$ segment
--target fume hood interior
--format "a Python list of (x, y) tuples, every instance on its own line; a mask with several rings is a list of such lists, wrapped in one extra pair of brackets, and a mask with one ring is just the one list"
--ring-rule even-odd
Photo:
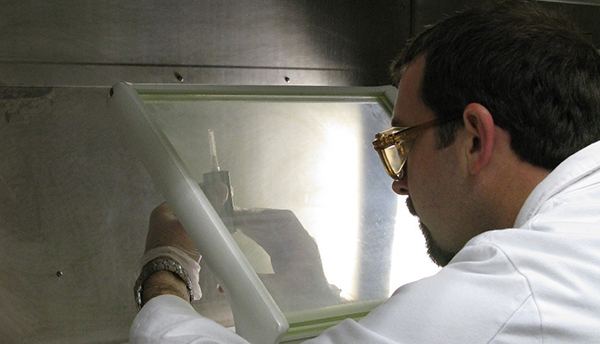
[[(195, 305), (199, 312), (227, 326), (234, 325), (248, 339), (266, 343), (285, 334), (284, 340), (307, 339), (347, 317), (359, 319), (390, 296), (395, 287), (417, 277), (423, 277), (436, 270), (422, 253), (423, 241), (408, 233), (418, 232), (415, 218), (408, 214), (402, 201), (392, 191), (371, 143), (373, 134), (389, 126), (397, 89), (392, 87), (278, 87), (134, 85), (121, 83), (112, 88), (109, 108), (116, 124), (120, 126), (125, 138), (140, 156), (158, 187), (172, 206), (201, 252), (214, 276), (202, 275), (203, 298)], [(230, 173), (224, 183), (231, 185), (235, 216), (226, 213), (216, 220), (210, 218), (222, 204), (218, 200), (211, 203), (207, 176), (218, 171)], [(268, 336), (269, 332), (278, 327), (278, 320), (290, 329)], [(218, 293), (214, 281), (220, 281), (229, 299)], [(264, 291), (271, 297), (262, 297)]]
[[(235, 0), (170, 2), (151, 0), (142, 3), (123, 1), (2, 1), (0, 7), (3, 39), (0, 48), (0, 257), (4, 263), (0, 268), (0, 338), (6, 343), (127, 343), (129, 328), (137, 310), (132, 294), (139, 259), (143, 252), (150, 211), (166, 199), (134, 149), (125, 143), (107, 105), (111, 86), (121, 81), (142, 84), (165, 84), (173, 88), (193, 85), (306, 87), (311, 86), (359, 87), (389, 85), (388, 65), (409, 38), (428, 25), (480, 0), (423, 0), (323, 1)], [(212, 171), (207, 130), (213, 128), (220, 168), (230, 173), (234, 207), (290, 210), (317, 245), (326, 281), (344, 302), (373, 306), (402, 284), (436, 271), (426, 257), (423, 240), (415, 219), (406, 212), (403, 198), (396, 198), (370, 144), (376, 131), (389, 126), (389, 107), (369, 97), (363, 103), (352, 96), (349, 102), (336, 97), (313, 102), (275, 100), (272, 104), (260, 99), (240, 101), (233, 97), (214, 99), (201, 105), (195, 100), (144, 97), (143, 101), (158, 114), (173, 113), (173, 118), (154, 118), (179, 155), (194, 182), (204, 183), (204, 174)], [(575, 21), (597, 46), (600, 42), (600, 6), (596, 0), (541, 1), (544, 6), (563, 12)], [(199, 312), (227, 326), (234, 326), (228, 298), (214, 288), (219, 282), (206, 260), (201, 261), (204, 298), (194, 305)], [(229, 234), (268, 289), (273, 268), (270, 256), (240, 229)], [(278, 303), (290, 324), (301, 321), (303, 314)], [(197, 132), (197, 137), (176, 134), (181, 133)]]

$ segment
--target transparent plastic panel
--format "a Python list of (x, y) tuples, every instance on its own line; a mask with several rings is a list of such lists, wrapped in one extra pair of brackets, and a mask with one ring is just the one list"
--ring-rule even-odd
[[(424, 248), (415, 219), (406, 212), (403, 199), (391, 192), (390, 181), (371, 143), (376, 133), (390, 126), (391, 106), (381, 97), (357, 96), (203, 96), (168, 94), (140, 94), (149, 111), (149, 117), (168, 139), (196, 182), (200, 185), (265, 286), (290, 323), (287, 339), (302, 338), (315, 334), (347, 317), (360, 318), (387, 298), (400, 285), (435, 271), (424, 256)], [(202, 273), (201, 281), (204, 297), (195, 307), (203, 314), (228, 326), (227, 302), (216, 289), (216, 281), (207, 268)]]

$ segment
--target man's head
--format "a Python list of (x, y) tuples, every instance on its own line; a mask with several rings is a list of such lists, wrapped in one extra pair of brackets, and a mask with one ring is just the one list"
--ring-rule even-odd
[(548, 13), (535, 4), (523, 1), (507, 1), (488, 7), (468, 10), (428, 28), (411, 42), (392, 66), (392, 71), (399, 84), (399, 95), (393, 122), (393, 126), (414, 126), (433, 119), (458, 119), (420, 133), (411, 149), (404, 177), (392, 186), (397, 193), (408, 194), (414, 211), (420, 216), (432, 258), (443, 266), (471, 237), (488, 230), (510, 227), (529, 193), (557, 165), (575, 152), (600, 139), (600, 55), (572, 25), (557, 16)]
[[(600, 138), (600, 54), (573, 25), (559, 16), (545, 11), (540, 5), (525, 1), (504, 1), (496, 5), (468, 10), (428, 28), (412, 40), (392, 66), (392, 74), (398, 81), (405, 67), (421, 55), (427, 56), (421, 92), (422, 101), (440, 118), (449, 118), (461, 113), (469, 103), (482, 103), (493, 115), (495, 124), (510, 133), (512, 149), (526, 162), (551, 170), (570, 155)], [(440, 131), (440, 147), (452, 144), (453, 131), (461, 124), (460, 120)]]

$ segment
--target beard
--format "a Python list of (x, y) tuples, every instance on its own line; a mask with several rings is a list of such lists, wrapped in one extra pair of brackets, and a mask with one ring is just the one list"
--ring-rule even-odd
[[(456, 253), (452, 252), (442, 249), (438, 243), (434, 239), (428, 227), (419, 219), (419, 226), (425, 238), (426, 242), (427, 253), (431, 260), (437, 265), (441, 267), (445, 266), (452, 260)], [(406, 203), (407, 207), (410, 213), (414, 216), (418, 217), (417, 213), (415, 209), (411, 198), (407, 196)]]

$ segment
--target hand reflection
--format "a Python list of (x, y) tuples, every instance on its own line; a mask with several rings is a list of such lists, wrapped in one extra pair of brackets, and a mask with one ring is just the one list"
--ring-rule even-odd
[(283, 311), (304, 309), (327, 306), (340, 303), (339, 290), (334, 286), (329, 285), (325, 276), (318, 247), (315, 241), (304, 228), (293, 212), (289, 210), (265, 209), (243, 209), (237, 208), (234, 213), (234, 223), (238, 229), (264, 249), (270, 257), (274, 274), (261, 274), (261, 279), (275, 300)]
[[(235, 208), (233, 221), (236, 228), (263, 248), (270, 258), (274, 274), (259, 274), (259, 276), (279, 306), (284, 311), (293, 311), (327, 306), (341, 303), (340, 290), (336, 287), (328, 283), (324, 273), (319, 249), (315, 241), (304, 228), (294, 213), (289, 210), (267, 209), (257, 208), (251, 209)], [(201, 185), (207, 197), (217, 212), (221, 209), (227, 197), (227, 187), (223, 184), (216, 184), (208, 187)]]

